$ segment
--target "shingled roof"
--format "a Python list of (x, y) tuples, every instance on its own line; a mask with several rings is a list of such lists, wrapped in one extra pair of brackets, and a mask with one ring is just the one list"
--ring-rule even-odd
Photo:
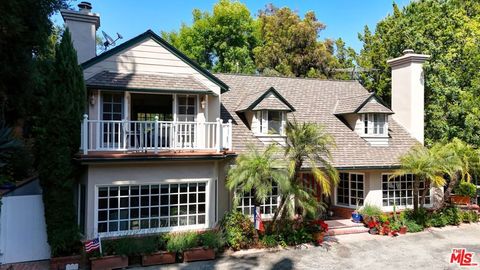
[(263, 91), (250, 95), (244, 99), (237, 109), (240, 112), (248, 110), (267, 110), (290, 111), (295, 111), (292, 105), (277, 91), (272, 87), (271, 87), (265, 91)]
[(195, 93), (200, 92), (202, 93), (211, 92), (208, 88), (192, 76), (170, 76), (158, 74), (125, 73), (120, 73), (105, 71), (99, 73), (86, 80), (86, 86), (89, 88), (108, 89), (119, 90), (139, 90), (162, 91), (194, 92)]
[(343, 114), (358, 113), (379, 113), (394, 114), (378, 97), (376, 97), (374, 93), (368, 93), (368, 92), (357, 96), (338, 99), (335, 108), (335, 114), (339, 115)]
[(287, 114), (288, 119), (295, 117), (297, 121), (315, 122), (323, 125), (328, 133), (335, 137), (337, 147), (332, 150), (334, 165), (338, 168), (374, 168), (397, 167), (399, 163), (398, 158), (405, 153), (418, 142), (402, 127), (390, 118), (389, 123), (389, 141), (388, 146), (372, 146), (346, 125), (340, 118), (335, 115), (335, 107), (339, 99), (353, 99), (360, 96), (367, 97), (371, 94), (356, 81), (338, 81), (311, 79), (274, 77), (239, 75), (216, 74), (216, 76), (230, 86), (230, 91), (222, 94), (222, 108), (221, 113), (224, 120), (233, 119), (233, 149), (240, 153), (247, 150), (249, 144), (263, 147), (264, 145), (244, 123), (236, 112), (238, 107), (246, 100), (270, 87), (274, 87), (297, 111)]

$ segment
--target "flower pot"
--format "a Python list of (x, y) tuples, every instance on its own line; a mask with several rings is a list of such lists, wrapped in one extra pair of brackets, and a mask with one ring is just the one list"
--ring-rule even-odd
[(197, 261), (206, 260), (211, 260), (215, 259), (215, 252), (213, 249), (209, 248), (205, 248), (199, 247), (201, 248), (196, 248), (187, 250), (183, 252), (184, 263), (185, 262)]
[(453, 204), (462, 205), (466, 205), (470, 204), (470, 197), (461, 195), (452, 195), (451, 194), (450, 199)]
[(176, 261), (176, 253), (174, 252), (159, 251), (151, 254), (145, 255), (142, 256), (142, 266), (148, 266), (153, 265), (166, 264), (175, 263)]
[(313, 234), (313, 238), (317, 244), (321, 244), (324, 240), (325, 232), (314, 232)]
[(405, 226), (401, 226), (399, 230), (399, 234), (406, 234), (407, 232), (407, 227)]
[(108, 256), (93, 258), (90, 259), (91, 263), (91, 270), (107, 270), (119, 268), (126, 268), (128, 265), (128, 257), (126, 256), (119, 256), (113, 255), (115, 256)]
[(352, 221), (355, 223), (361, 223), (362, 221), (362, 215), (356, 212), (353, 212), (351, 216), (352, 217)]
[(77, 264), (80, 266), (82, 260), (82, 256), (80, 255), (74, 255), (72, 256), (58, 257), (54, 257), (50, 259), (50, 269), (53, 270), (64, 270), (68, 264)]

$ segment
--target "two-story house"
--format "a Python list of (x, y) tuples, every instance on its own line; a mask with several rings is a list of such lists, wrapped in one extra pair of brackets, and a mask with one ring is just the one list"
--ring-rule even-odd
[[(399, 166), (399, 157), (417, 143), (423, 143), (423, 87), (422, 64), (429, 57), (408, 51), (402, 56), (388, 61), (392, 68), (392, 108), (387, 107), (378, 97), (364, 89), (357, 81), (340, 81), (243, 75), (212, 74), (194, 62), (153, 32), (149, 30), (97, 56), (95, 38), (100, 22), (99, 16), (91, 12), (91, 4), (81, 2), (79, 11), (63, 10), (62, 15), (72, 34), (79, 61), (83, 67), (88, 99), (82, 127), (82, 147), (77, 159), (84, 167), (84, 175), (78, 186), (78, 220), (87, 238), (97, 234), (108, 236), (136, 233), (211, 228), (221, 219), (224, 213), (232, 207), (231, 194), (225, 187), (226, 170), (237, 154), (244, 152), (249, 144), (261, 147), (273, 142), (285, 143), (284, 127), (288, 118), (321, 124), (336, 140), (336, 148), (332, 149), (334, 166), (340, 171), (340, 183), (333, 192), (331, 203), (337, 215), (349, 215), (357, 205), (374, 204), (390, 211), (395, 203), (398, 208), (412, 206), (413, 176), (407, 176), (388, 181), (389, 174)], [(278, 190), (274, 189), (271, 196), (263, 205), (263, 214), (269, 216), (278, 205)], [(239, 207), (246, 213), (251, 213), (251, 198), (245, 195)], [(305, 182), (318, 190), (310, 174), (304, 173)]]

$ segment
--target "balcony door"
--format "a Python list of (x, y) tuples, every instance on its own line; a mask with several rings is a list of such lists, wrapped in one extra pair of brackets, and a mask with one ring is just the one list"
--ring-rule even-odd
[(124, 93), (104, 92), (102, 95), (102, 103), (101, 112), (102, 118), (101, 129), (102, 139), (100, 147), (108, 149), (115, 148), (119, 148), (121, 143), (123, 139), (123, 129), (121, 121), (124, 117)]
[(177, 95), (177, 110), (176, 119), (178, 123), (177, 126), (177, 147), (188, 148), (193, 148), (195, 145), (196, 136), (196, 132), (197, 126), (196, 127), (197, 105), (197, 95)]

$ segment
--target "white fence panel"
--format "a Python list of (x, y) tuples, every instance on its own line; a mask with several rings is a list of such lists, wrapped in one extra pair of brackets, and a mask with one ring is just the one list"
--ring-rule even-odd
[(44, 216), (44, 211), (42, 195), (26, 195), (24, 196), (6, 196), (1, 199), (0, 230), (1, 258), (0, 262), (3, 264), (50, 259), (50, 248), (47, 242), (46, 227)]

